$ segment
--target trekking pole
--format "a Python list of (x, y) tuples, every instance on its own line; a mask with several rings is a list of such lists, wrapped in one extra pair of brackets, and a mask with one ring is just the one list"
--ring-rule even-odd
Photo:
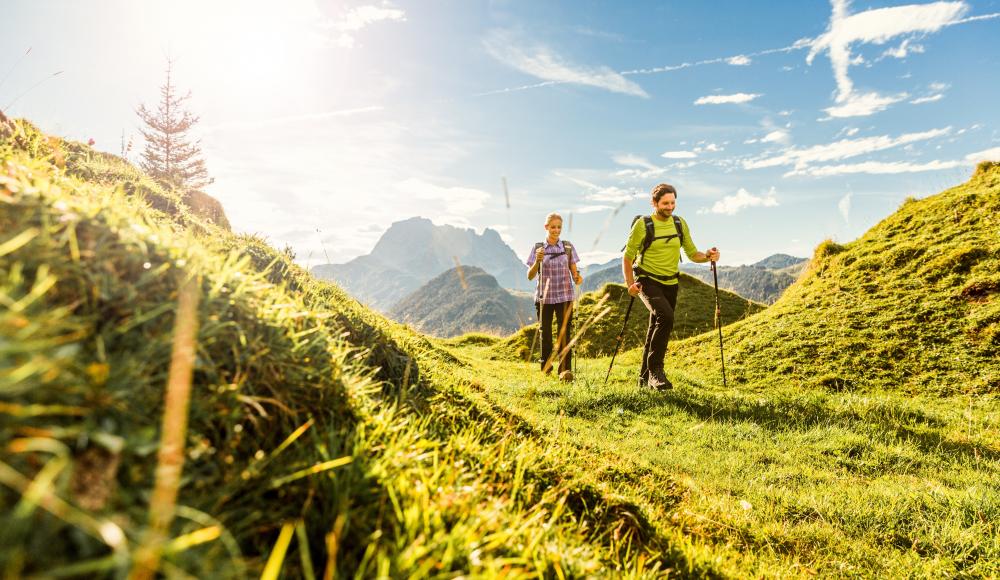
[(722, 363), (722, 373), (724, 388), (727, 388), (725, 369), (725, 361), (724, 357), (721, 314), (719, 299), (718, 287), (717, 270), (715, 261), (711, 261), (711, 267), (713, 276), (715, 291), (715, 302), (716, 306), (715, 315), (715, 325), (717, 326), (719, 335), (720, 355)]
[(623, 341), (624, 335), (631, 310), (636, 296), (631, 296), (629, 304), (627, 308), (623, 323), (622, 329), (617, 338), (616, 345), (606, 376), (604, 383), (605, 387), (610, 375), (610, 373), (612, 368), (618, 351)]
[(543, 290), (542, 283), (542, 269), (544, 261), (544, 255), (543, 260), (538, 262), (539, 270), (538, 274), (537, 295), (539, 296), (538, 307), (536, 311), (537, 323), (537, 327), (536, 332), (533, 338), (531, 348), (529, 354), (529, 362), (533, 358), (535, 350), (535, 344), (539, 342), (539, 348), (541, 347), (540, 343), (541, 337), (540, 337), (542, 326), (542, 312), (544, 308), (544, 299), (547, 292), (547, 286)]

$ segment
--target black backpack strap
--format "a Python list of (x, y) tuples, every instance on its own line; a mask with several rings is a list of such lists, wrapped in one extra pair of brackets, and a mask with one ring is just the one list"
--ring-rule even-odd
[(676, 215), (672, 215), (675, 228), (681, 247), (679, 250), (679, 261), (683, 261), (683, 249), (684, 241), (683, 226), (682, 221), (680, 217)]
[(645, 227), (645, 235), (641, 254), (644, 254), (652, 244), (655, 239), (655, 228), (653, 218), (648, 215), (644, 215), (643, 219)]

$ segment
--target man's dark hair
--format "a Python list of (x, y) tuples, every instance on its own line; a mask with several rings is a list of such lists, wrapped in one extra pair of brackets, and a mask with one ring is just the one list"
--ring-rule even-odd
[(664, 183), (662, 183), (655, 186), (651, 192), (652, 200), (657, 203), (664, 195), (669, 193), (674, 195), (676, 200), (677, 194), (676, 189), (671, 185)]

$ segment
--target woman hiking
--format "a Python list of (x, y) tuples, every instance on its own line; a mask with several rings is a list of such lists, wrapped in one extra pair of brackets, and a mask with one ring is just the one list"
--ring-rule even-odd
[(660, 390), (671, 389), (672, 385), (665, 375), (664, 362), (669, 338), (673, 325), (679, 285), (679, 262), (681, 248), (692, 262), (702, 263), (719, 260), (720, 252), (714, 247), (704, 253), (697, 250), (685, 221), (673, 213), (676, 206), (677, 191), (670, 184), (659, 184), (651, 191), (651, 204), (654, 210), (651, 216), (639, 216), (634, 220), (622, 260), (623, 273), (630, 296), (639, 296), (650, 313), (638, 384)]
[[(547, 233), (546, 242), (536, 243), (526, 261), (529, 281), (539, 277), (535, 298), (536, 309), (541, 337), (541, 371), (547, 374), (551, 371), (557, 357), (565, 350), (565, 355), (559, 358), (559, 379), (572, 382), (573, 376), (571, 369), (572, 354), (567, 348), (572, 332), (572, 323), (574, 292), (573, 283), (581, 284), (583, 279), (577, 270), (576, 264), (579, 260), (576, 250), (570, 242), (560, 239), (563, 220), (559, 214), (551, 213), (546, 217), (544, 226)], [(556, 320), (557, 336), (557, 350), (553, 352), (552, 328), (553, 314)]]

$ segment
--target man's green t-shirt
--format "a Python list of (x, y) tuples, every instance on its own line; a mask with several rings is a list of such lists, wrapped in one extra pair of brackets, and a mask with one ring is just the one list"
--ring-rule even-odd
[[(642, 257), (641, 266), (644, 271), (660, 276), (673, 276), (678, 274), (681, 244), (679, 238), (675, 237), (668, 240), (655, 240)], [(624, 254), (629, 259), (634, 261), (642, 246), (645, 235), (645, 225), (643, 219), (637, 219), (634, 223), (627, 242)], [(677, 233), (672, 216), (664, 222), (653, 215), (654, 237), (666, 236)], [(683, 249), (690, 260), (698, 252), (690, 234), (688, 226), (685, 220), (681, 218), (684, 242)], [(661, 282), (669, 285), (678, 283), (677, 279)]]

